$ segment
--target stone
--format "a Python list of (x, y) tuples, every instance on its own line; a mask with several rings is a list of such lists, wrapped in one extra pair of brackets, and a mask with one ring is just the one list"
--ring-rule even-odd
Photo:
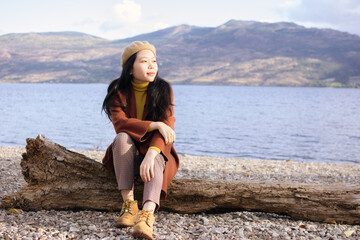
[(102, 232), (100, 233), (96, 233), (97, 236), (102, 239), (102, 238), (106, 237), (106, 234)]
[(73, 226), (71, 226), (69, 230), (69, 232), (77, 232), (82, 231), (78, 228)]
[(251, 232), (253, 232), (253, 230), (251, 226), (245, 226), (244, 229), (244, 231)]
[(340, 235), (344, 232), (343, 231), (337, 227), (335, 227), (334, 230), (333, 230), (335, 234)]
[(273, 231), (272, 233), (272, 237), (276, 238), (280, 236), (277, 232)]
[(202, 221), (205, 226), (209, 224), (209, 220), (205, 217), (202, 217), (201, 219)]
[(239, 229), (236, 233), (239, 238), (245, 238), (244, 233), (245, 232), (241, 229)]
[(351, 229), (347, 230), (344, 232), (344, 234), (347, 238), (348, 237), (352, 236), (353, 234), (354, 232), (355, 234), (355, 230)]
[(87, 228), (91, 231), (96, 231), (97, 229), (95, 225), (91, 225)]

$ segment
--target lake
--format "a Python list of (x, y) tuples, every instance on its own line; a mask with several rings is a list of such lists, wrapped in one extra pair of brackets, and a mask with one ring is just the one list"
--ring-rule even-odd
[[(269, 87), (173, 85), (175, 100), (175, 128), (177, 136), (175, 147), (178, 153), (194, 155), (226, 157), (233, 158), (286, 160), (346, 163), (360, 163), (360, 89)], [(103, 84), (0, 84), (0, 146), (26, 146), (25, 138), (34, 138), (40, 133), (46, 137), (68, 148), (80, 150), (97, 149), (104, 150), (112, 141), (115, 135), (112, 125), (101, 110), (102, 101), (106, 93), (107, 85)]]

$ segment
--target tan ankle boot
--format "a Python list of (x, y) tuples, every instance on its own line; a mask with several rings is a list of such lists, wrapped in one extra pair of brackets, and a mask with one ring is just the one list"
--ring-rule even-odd
[(137, 215), (137, 214), (139, 211), (137, 201), (127, 200), (124, 202), (123, 203), (122, 208), (120, 213), (120, 217), (115, 220), (116, 221), (115, 226), (118, 227), (125, 227), (134, 226)]
[(149, 211), (147, 210), (143, 210), (139, 212), (137, 217), (135, 226), (134, 226), (132, 235), (135, 237), (140, 237), (152, 240), (154, 238), (152, 237), (153, 231), (153, 226), (155, 219), (154, 215)]

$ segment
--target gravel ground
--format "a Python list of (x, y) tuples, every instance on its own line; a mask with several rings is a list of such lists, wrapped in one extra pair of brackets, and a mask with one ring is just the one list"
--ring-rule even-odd
[[(218, 214), (181, 214), (159, 211), (156, 215), (156, 220), (154, 228), (154, 239), (330, 239), (360, 239), (360, 225), (329, 224), (305, 221), (295, 221), (286, 216), (257, 212), (249, 212), (243, 211)], [(271, 180), (282, 180), (309, 183), (322, 183), (359, 184), (360, 180), (360, 165), (352, 164), (338, 164), (303, 162), (216, 158), (181, 155), (181, 166), (176, 178), (191, 178), (195, 173), (198, 178), (211, 179), (233, 179), (240, 180), (245, 178)], [(20, 214), (16, 214), (4, 209), (0, 209), (0, 239), (134, 239), (131, 235), (131, 228), (118, 229), (114, 227), (113, 221), (119, 213), (115, 212), (81, 211), (49, 211), (25, 212), (20, 210)], [(0, 201), (5, 196), (19, 191), (26, 183), (23, 179), (20, 166), (21, 154), (26, 150), (21, 147), (0, 147)], [(100, 160), (105, 152), (99, 151), (78, 151), (94, 159)]]

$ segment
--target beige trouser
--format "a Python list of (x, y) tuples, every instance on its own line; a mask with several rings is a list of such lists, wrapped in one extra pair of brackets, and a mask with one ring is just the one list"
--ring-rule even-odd
[[(130, 190), (133, 188), (134, 180), (135, 175), (139, 175), (139, 170), (142, 160), (143, 160), (138, 151), (132, 138), (127, 133), (121, 132), (115, 138), (112, 146), (114, 166), (115, 173), (119, 190)], [(160, 198), (161, 190), (163, 179), (163, 174), (165, 166), (165, 162), (164, 158), (162, 154), (158, 154), (154, 162), (154, 177), (148, 182), (144, 183), (143, 202), (142, 204), (149, 200), (155, 202), (157, 205), (157, 209), (160, 205)]]

